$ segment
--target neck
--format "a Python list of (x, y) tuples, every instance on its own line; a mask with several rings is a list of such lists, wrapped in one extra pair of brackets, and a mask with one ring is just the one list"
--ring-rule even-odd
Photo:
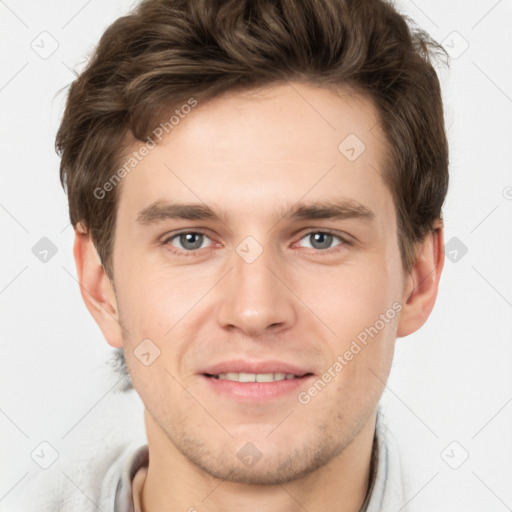
[(251, 510), (279, 512), (288, 512), (300, 509), (310, 512), (337, 510), (345, 512), (359, 512), (367, 493), (370, 480), (372, 449), (375, 431), (376, 411), (371, 415), (363, 427), (348, 446), (340, 453), (319, 469), (312, 473), (283, 485), (254, 485), (220, 480), (204, 472), (189, 460), (175, 447), (149, 414), (145, 410), (146, 426), (148, 438), (149, 464), (141, 495), (142, 512), (176, 510), (210, 512), (233, 512), (241, 510)]

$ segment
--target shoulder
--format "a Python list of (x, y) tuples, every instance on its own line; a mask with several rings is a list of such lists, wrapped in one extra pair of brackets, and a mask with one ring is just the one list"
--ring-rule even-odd
[[(34, 473), (28, 475), (21, 498), (20, 509), (26, 512), (62, 512), (72, 510), (76, 512), (85, 512), (101, 510), (105, 512), (114, 512), (116, 496), (134, 461), (139, 460), (147, 446), (142, 446), (138, 443), (121, 445), (109, 448), (101, 447), (101, 449), (91, 447), (88, 457), (78, 456), (67, 460), (62, 457), (48, 469)], [(120, 508), (120, 512), (125, 510)]]

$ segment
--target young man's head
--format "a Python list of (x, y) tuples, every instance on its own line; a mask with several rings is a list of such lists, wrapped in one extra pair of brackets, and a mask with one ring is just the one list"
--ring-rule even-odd
[(411, 32), (402, 16), (384, 1), (328, 0), (231, 0), (146, 0), (131, 15), (120, 18), (106, 30), (86, 70), (73, 83), (56, 145), (62, 156), (61, 177), (69, 196), (71, 222), (76, 230), (75, 254), (83, 298), (110, 345), (123, 350), (132, 381), (146, 408), (146, 424), (152, 460), (161, 470), (173, 460), (188, 463), (212, 476), (234, 482), (269, 484), (289, 482), (363, 453), (373, 437), (376, 409), (390, 370), (396, 338), (416, 331), (426, 320), (434, 306), (443, 260), (442, 208), (448, 185), (448, 154), (439, 81), (429, 59), (436, 46), (423, 32)]

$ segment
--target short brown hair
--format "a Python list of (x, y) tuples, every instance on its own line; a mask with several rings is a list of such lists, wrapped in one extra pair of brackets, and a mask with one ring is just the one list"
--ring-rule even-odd
[(171, 109), (187, 102), (191, 97), (200, 102), (229, 91), (292, 81), (301, 81), (331, 87), (346, 85), (371, 99), (377, 110), (389, 146), (386, 179), (393, 197), (397, 214), (400, 249), (404, 269), (408, 271), (414, 260), (415, 243), (423, 239), (441, 213), (448, 186), (448, 148), (445, 132), (440, 84), (431, 57), (447, 53), (423, 31), (409, 27), (407, 18), (399, 14), (393, 6), (380, 0), (144, 0), (133, 12), (118, 19), (107, 28), (86, 68), (71, 85), (63, 118), (56, 139), (56, 148), (61, 158), (60, 179), (68, 194), (70, 219), (74, 228), (80, 221), (90, 233), (109, 277), (113, 279), (112, 254), (119, 186), (98, 200), (95, 190), (104, 186), (121, 162), (129, 137), (146, 142), (152, 129), (168, 117)]

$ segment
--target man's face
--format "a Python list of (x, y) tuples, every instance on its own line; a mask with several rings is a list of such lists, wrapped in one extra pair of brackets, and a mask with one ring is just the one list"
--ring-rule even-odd
[[(382, 179), (385, 144), (373, 106), (362, 98), (302, 84), (294, 84), (261, 88), (251, 93), (229, 94), (194, 108), (137, 166), (121, 183), (113, 259), (116, 301), (124, 331), (123, 345), (133, 384), (145, 405), (148, 442), (193, 462), (211, 475), (224, 479), (252, 483), (282, 483), (321, 467), (343, 451), (364, 427), (371, 424), (391, 366), (399, 316), (396, 305), (404, 301), (404, 280), (397, 236), (397, 222), (391, 194)], [(194, 204), (217, 217), (180, 218), (169, 206)], [(293, 214), (302, 206), (322, 208), (344, 205), (340, 216), (330, 217), (302, 208), (303, 216)], [(273, 382), (236, 382), (254, 379)]]

